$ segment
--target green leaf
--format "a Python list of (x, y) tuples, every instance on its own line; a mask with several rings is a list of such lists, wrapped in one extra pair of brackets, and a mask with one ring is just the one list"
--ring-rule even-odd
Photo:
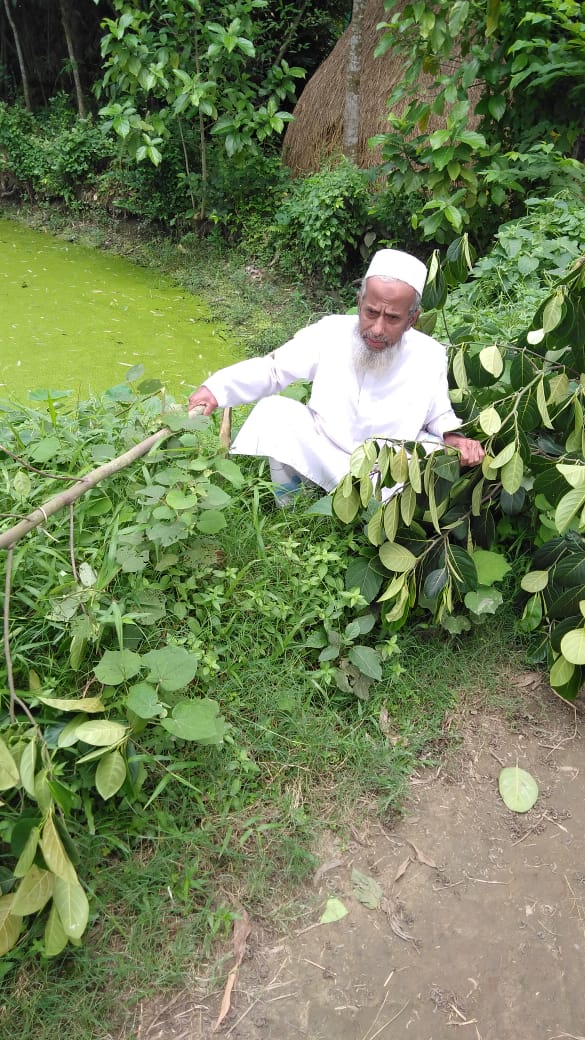
[(551, 421), (547, 406), (544, 378), (542, 378), (537, 385), (536, 400), (539, 412), (544, 425), (549, 429), (554, 429), (553, 425)]
[(222, 510), (228, 506), (232, 501), (231, 496), (224, 490), (216, 485), (210, 484), (206, 496), (200, 500), (200, 508), (204, 510), (210, 510), (217, 511)]
[(55, 876), (50, 872), (33, 865), (23, 878), (13, 897), (12, 908), (12, 913), (20, 917), (35, 913), (43, 908), (52, 896), (55, 883)]
[(448, 545), (446, 555), (446, 563), (451, 574), (459, 587), (468, 591), (476, 590), (478, 584), (476, 567), (474, 561), (468, 553), (457, 545)]
[(495, 614), (503, 602), (503, 598), (502, 594), (499, 590), (489, 587), (480, 587), (476, 590), (465, 593), (464, 602), (467, 608), (474, 614), (480, 616), (488, 614)]
[(538, 797), (538, 786), (531, 774), (517, 766), (503, 768), (499, 775), (499, 792), (504, 802), (509, 809), (518, 813), (525, 813), (533, 807)]
[(427, 599), (432, 600), (436, 599), (439, 594), (445, 586), (449, 578), (447, 569), (444, 567), (430, 571), (426, 576), (423, 588), (423, 594)]
[(409, 527), (413, 519), (417, 502), (416, 495), (411, 485), (406, 485), (399, 496), (401, 516), (405, 526)]
[(565, 494), (558, 504), (555, 511), (555, 524), (560, 534), (563, 534), (569, 527), (574, 517), (581, 509), (585, 503), (585, 488), (575, 488)]
[(479, 359), (481, 364), (484, 369), (496, 378), (500, 377), (504, 368), (503, 360), (500, 352), (497, 346), (493, 345), (482, 349), (479, 354)]
[(384, 540), (383, 519), (383, 509), (379, 508), (373, 515), (369, 521), (367, 527), (367, 533), (368, 539), (373, 545), (377, 546), (381, 545)]
[(333, 511), (343, 523), (351, 523), (355, 518), (358, 512), (360, 505), (360, 497), (358, 492), (353, 486), (351, 492), (347, 497), (343, 493), (343, 484), (340, 484), (336, 490), (333, 497)]
[(180, 490), (175, 488), (170, 491), (166, 496), (166, 501), (169, 507), (177, 511), (181, 511), (194, 508), (200, 500), (196, 494), (187, 494)]
[(0, 958), (16, 945), (19, 938), (22, 926), (22, 916), (14, 913), (12, 909), (13, 905), (13, 895), (5, 895), (0, 897)]
[(76, 726), (75, 731), (77, 739), (96, 747), (106, 747), (121, 742), (125, 737), (128, 731), (127, 727), (120, 723), (103, 719), (83, 722)]
[(100, 662), (94, 670), (96, 677), (102, 684), (114, 686), (125, 683), (139, 672), (142, 666), (142, 659), (138, 653), (125, 649), (116, 651), (106, 650)]
[(373, 648), (361, 645), (355, 645), (349, 648), (348, 656), (350, 661), (365, 675), (374, 680), (379, 681), (382, 677), (382, 671), (379, 653)]
[(383, 506), (383, 521), (384, 531), (389, 542), (393, 543), (398, 528), (399, 516), (399, 504), (397, 496), (395, 496)]
[(126, 778), (126, 762), (122, 754), (117, 749), (108, 753), (101, 758), (96, 769), (95, 780), (96, 787), (102, 799), (107, 800), (117, 793), (123, 785)]
[(495, 551), (490, 551), (482, 549), (475, 549), (471, 555), (477, 574), (477, 579), (480, 586), (490, 586), (494, 583), (502, 580), (511, 571), (511, 566), (506, 560), (503, 554)]
[(87, 925), (89, 917), (89, 904), (84, 891), (79, 883), (70, 884), (60, 878), (56, 878), (55, 881), (53, 897), (55, 906), (62, 924), (65, 933), (69, 939), (80, 939)]
[(213, 467), (217, 473), (225, 478), (236, 488), (241, 488), (244, 483), (244, 477), (240, 468), (236, 463), (229, 459), (217, 458), (213, 460)]
[(506, 100), (502, 94), (489, 97), (488, 102), (488, 108), (491, 116), (497, 121), (501, 119), (505, 112), (507, 107)]
[(480, 412), (478, 419), (482, 430), (487, 436), (491, 436), (499, 432), (502, 424), (502, 421), (495, 407), (491, 406)]
[(465, 357), (463, 349), (461, 347), (455, 355), (453, 359), (453, 376), (457, 387), (462, 390), (468, 390), (468, 382), (467, 373), (465, 365)]
[(383, 891), (379, 883), (373, 878), (360, 872), (355, 868), (352, 869), (351, 879), (354, 897), (370, 909), (378, 909), (381, 903), (383, 896)]
[(548, 586), (549, 576), (549, 570), (535, 570), (529, 572), (523, 576), (520, 583), (523, 590), (529, 593), (535, 593), (541, 591)]
[(515, 454), (516, 448), (515, 442), (514, 441), (507, 444), (489, 463), (490, 469), (495, 470), (507, 464)]
[(22, 784), (25, 790), (30, 797), (35, 798), (35, 786), (34, 782), (36, 762), (36, 753), (37, 749), (34, 735), (26, 746), (21, 756), (19, 769)]
[(538, 593), (534, 593), (526, 603), (522, 616), (518, 624), (518, 629), (522, 632), (531, 632), (536, 630), (540, 624), (543, 616), (542, 598)]
[(20, 781), (20, 775), (19, 770), (4, 740), (0, 736), (0, 790), (7, 790), (19, 785)]
[(100, 697), (72, 698), (54, 698), (38, 695), (38, 700), (47, 706), (55, 709), (59, 711), (68, 711), (83, 712), (87, 714), (99, 713), (105, 711), (105, 706)]
[(227, 526), (227, 522), (223, 513), (216, 510), (208, 509), (203, 515), (199, 516), (196, 524), (197, 528), (201, 533), (211, 535), (216, 534)]
[(133, 685), (129, 690), (126, 703), (129, 710), (142, 719), (149, 719), (161, 715), (165, 710), (163, 706), (159, 701), (155, 688), (146, 682)]
[(510, 367), (510, 380), (512, 388), (517, 391), (523, 390), (532, 380), (536, 374), (536, 369), (524, 350), (515, 354)]
[(358, 479), (369, 474), (376, 460), (377, 453), (376, 448), (373, 442), (369, 441), (358, 446), (351, 455), (350, 460), (349, 471), (352, 476)]
[(563, 288), (560, 286), (548, 300), (544, 307), (542, 317), (542, 324), (545, 334), (552, 332), (561, 322), (563, 315), (563, 307), (564, 297)]
[(585, 665), (585, 628), (573, 629), (565, 634), (561, 641), (561, 652), (564, 658), (574, 665)]
[(26, 842), (13, 871), (15, 877), (20, 878), (24, 877), (28, 873), (34, 862), (38, 846), (40, 834), (40, 830), (38, 826), (33, 826), (28, 835)]
[(371, 603), (378, 594), (384, 579), (384, 573), (377, 557), (363, 557), (359, 556), (350, 561), (345, 576), (345, 588), (349, 590), (357, 587), (366, 602)]
[(321, 915), (320, 922), (322, 924), (334, 923), (340, 920), (348, 914), (348, 910), (342, 902), (335, 897), (330, 897), (327, 901), (323, 914)]
[(57, 832), (52, 814), (47, 817), (43, 828), (40, 840), (40, 846), (46, 865), (53, 874), (71, 884), (77, 883), (77, 875), (74, 867), (66, 854), (59, 836)]
[(569, 683), (575, 672), (575, 665), (569, 661), (561, 654), (555, 660), (550, 670), (549, 680), (552, 687), (556, 689), (557, 687), (564, 686)]
[(393, 480), (398, 483), (403, 483), (407, 480), (409, 468), (408, 463), (408, 457), (403, 447), (401, 449), (392, 453), (390, 463), (390, 472)]
[(44, 952), (47, 957), (58, 956), (68, 943), (68, 937), (64, 929), (55, 904), (53, 903), (46, 923), (44, 937)]
[(143, 664), (150, 669), (147, 679), (148, 682), (159, 686), (166, 691), (175, 691), (185, 688), (194, 678), (198, 668), (198, 658), (184, 647), (169, 645), (159, 649), (151, 651), (142, 658)]
[(161, 720), (161, 725), (171, 733), (184, 740), (192, 740), (207, 744), (218, 744), (222, 743), (226, 728), (225, 721), (219, 713), (219, 706), (216, 701), (205, 698), (200, 700), (179, 702), (172, 711), (172, 718), (165, 718)]
[(557, 463), (556, 468), (563, 476), (568, 483), (574, 488), (585, 488), (585, 465), (579, 463), (573, 464), (567, 464)]
[(420, 461), (416, 449), (409, 458), (408, 467), (408, 477), (413, 490), (417, 495), (422, 491), (422, 487), (420, 467)]
[(387, 542), (380, 547), (379, 554), (381, 560), (384, 566), (389, 570), (399, 573), (404, 573), (410, 571), (416, 566), (417, 558), (410, 550), (394, 542)]
[(521, 486), (524, 473), (524, 466), (522, 458), (519, 452), (515, 452), (510, 460), (502, 466), (501, 473), (501, 482), (506, 492), (511, 495), (515, 494)]

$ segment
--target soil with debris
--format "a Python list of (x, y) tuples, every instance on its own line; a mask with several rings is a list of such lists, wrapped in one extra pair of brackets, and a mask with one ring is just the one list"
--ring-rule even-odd
[[(471, 712), (462, 723), (462, 743), (438, 770), (414, 776), (404, 817), (391, 829), (372, 816), (353, 833), (353, 840), (343, 846), (330, 834), (321, 849), (312, 891), (303, 897), (311, 915), (288, 935), (270, 934), (252, 921), (241, 921), (223, 975), (211, 993), (185, 992), (164, 1007), (143, 1006), (137, 1040), (226, 1037), (234, 1040), (371, 1040), (410, 1037), (421, 1040), (585, 1040), (585, 749), (583, 711), (557, 701), (532, 674), (516, 679), (526, 707), (512, 725), (488, 710)], [(518, 764), (539, 782), (539, 799), (528, 813), (508, 811), (497, 790), (501, 767)], [(326, 909), (346, 915), (329, 923), (319, 923)]]

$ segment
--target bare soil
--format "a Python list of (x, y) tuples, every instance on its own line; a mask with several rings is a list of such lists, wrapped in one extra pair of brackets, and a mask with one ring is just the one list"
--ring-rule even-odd
[[(409, 1037), (418, 1040), (552, 1040), (585, 1040), (585, 751), (583, 710), (564, 705), (539, 686), (538, 675), (517, 676), (515, 693), (524, 705), (511, 720), (496, 712), (471, 710), (458, 722), (463, 740), (438, 769), (414, 776), (403, 818), (390, 827), (372, 815), (351, 830), (352, 839), (343, 844), (330, 833), (318, 851), (320, 864), (310, 891), (300, 895), (299, 903), (312, 908), (306, 922), (285, 935), (273, 934), (252, 920), (243, 926), (207, 993), (195, 979), (191, 988), (165, 1003), (152, 1002), (141, 1007), (136, 1034), (138, 1040), (202, 1040), (216, 1036), (244, 1040), (371, 1040)], [(539, 799), (527, 814), (515, 814), (506, 808), (497, 789), (501, 767), (519, 764), (539, 782)], [(355, 870), (380, 885), (382, 896), (372, 910), (356, 897)], [(319, 923), (330, 897), (340, 899), (348, 914), (331, 924)], [(229, 1010), (216, 1030), (227, 978), (232, 986)]]

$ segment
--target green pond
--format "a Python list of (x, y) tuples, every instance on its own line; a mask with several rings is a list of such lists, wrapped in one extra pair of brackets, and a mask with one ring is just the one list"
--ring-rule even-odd
[(124, 259), (51, 236), (0, 218), (0, 397), (25, 401), (30, 390), (48, 389), (73, 390), (81, 399), (123, 382), (129, 368), (143, 363), (146, 378), (160, 379), (178, 401), (185, 400), (192, 388), (200, 384), (210, 372), (237, 359), (235, 350), (220, 327), (213, 325), (203, 304), (185, 290), (151, 269), (141, 268)]

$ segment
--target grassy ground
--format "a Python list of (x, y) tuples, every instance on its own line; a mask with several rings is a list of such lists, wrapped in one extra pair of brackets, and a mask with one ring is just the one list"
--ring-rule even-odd
[[(372, 805), (388, 818), (398, 814), (411, 771), (432, 764), (457, 733), (453, 723), (461, 696), (471, 694), (478, 703), (505, 695), (505, 672), (522, 653), (505, 613), (458, 640), (425, 629), (402, 631), (368, 702), (337, 691), (326, 668), (319, 666), (305, 639), (322, 618), (344, 605), (344, 566), (355, 534), (329, 518), (274, 509), (269, 488), (254, 477), (235, 504), (215, 562), (201, 573), (201, 589), (191, 601), (207, 656), (208, 692), (218, 701), (231, 729), (224, 747), (202, 747), (191, 755), (191, 787), (176, 783), (165, 788), (146, 812), (118, 805), (101, 817), (94, 837), (78, 835), (86, 878), (91, 878), (93, 921), (82, 946), (49, 963), (18, 948), (0, 962), (3, 984), (0, 1017), (0, 1040), (18, 1035), (23, 1040), (52, 1040), (61, 1033), (74, 1040), (132, 1036), (132, 1008), (145, 995), (171, 989), (227, 934), (238, 907), (281, 927), (304, 913), (297, 887), (314, 870), (313, 850), (321, 828), (331, 828), (344, 839)], [(200, 242), (178, 243), (78, 220), (72, 223), (52, 215), (53, 229), (99, 246), (114, 247), (144, 264), (156, 264), (220, 306), (221, 318), (239, 334), (250, 350), (270, 349), (320, 311), (308, 291), (272, 280), (268, 271), (254, 275), (246, 258)], [(337, 301), (325, 300), (321, 309), (331, 309)]]

